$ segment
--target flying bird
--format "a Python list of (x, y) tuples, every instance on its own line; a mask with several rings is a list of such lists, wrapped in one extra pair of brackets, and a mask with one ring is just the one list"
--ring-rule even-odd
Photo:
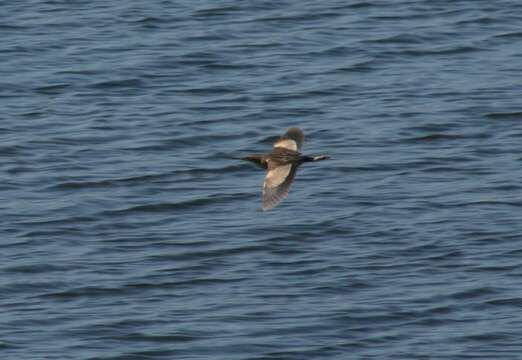
[(295, 176), (298, 167), (303, 163), (324, 160), (330, 157), (325, 155), (315, 156), (307, 156), (301, 154), (304, 140), (304, 134), (299, 128), (294, 127), (287, 129), (287, 132), (274, 143), (272, 152), (265, 154), (255, 154), (240, 158), (252, 162), (267, 170), (263, 185), (263, 192), (262, 209), (266, 211), (278, 205), (283, 199), (287, 197), (289, 190)]

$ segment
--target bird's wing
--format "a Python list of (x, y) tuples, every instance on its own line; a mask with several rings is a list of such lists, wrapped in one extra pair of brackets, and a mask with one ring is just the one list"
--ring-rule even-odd
[(275, 167), (268, 171), (263, 184), (263, 197), (262, 210), (268, 210), (279, 204), (283, 199), (287, 197), (289, 190), (295, 176), (297, 165), (288, 164)]
[(295, 151), (301, 152), (303, 145), (304, 139), (304, 135), (302, 131), (298, 128), (293, 127), (293, 128), (288, 129), (286, 133), (274, 143), (273, 148), (280, 147)]

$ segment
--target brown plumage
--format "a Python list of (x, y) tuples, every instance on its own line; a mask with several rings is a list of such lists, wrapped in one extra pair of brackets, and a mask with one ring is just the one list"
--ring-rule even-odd
[(299, 129), (294, 127), (287, 130), (285, 134), (274, 143), (272, 152), (268, 154), (255, 154), (241, 158), (241, 159), (253, 162), (267, 170), (263, 186), (263, 195), (262, 210), (268, 210), (279, 204), (283, 199), (287, 197), (288, 193), (298, 167), (303, 163), (328, 159), (329, 157), (324, 155), (311, 157), (307, 156), (301, 154), (304, 140), (303, 132)]

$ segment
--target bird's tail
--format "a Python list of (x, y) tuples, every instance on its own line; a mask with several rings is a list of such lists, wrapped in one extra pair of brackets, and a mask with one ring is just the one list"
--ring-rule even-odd
[(330, 158), (330, 156), (324, 155), (321, 155), (317, 156), (304, 156), (303, 158), (304, 162), (310, 162), (317, 161), (326, 160)]

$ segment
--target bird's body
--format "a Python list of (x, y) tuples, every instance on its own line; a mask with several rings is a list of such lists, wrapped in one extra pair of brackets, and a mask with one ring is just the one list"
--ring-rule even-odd
[(262, 210), (268, 210), (279, 204), (288, 194), (290, 186), (294, 178), (298, 167), (303, 163), (324, 160), (330, 158), (324, 155), (312, 157), (300, 154), (304, 140), (304, 136), (301, 130), (297, 128), (290, 128), (282, 137), (275, 142), (271, 153), (265, 154), (256, 154), (244, 157), (241, 159), (253, 162), (267, 170), (267, 174), (263, 186), (263, 201)]

